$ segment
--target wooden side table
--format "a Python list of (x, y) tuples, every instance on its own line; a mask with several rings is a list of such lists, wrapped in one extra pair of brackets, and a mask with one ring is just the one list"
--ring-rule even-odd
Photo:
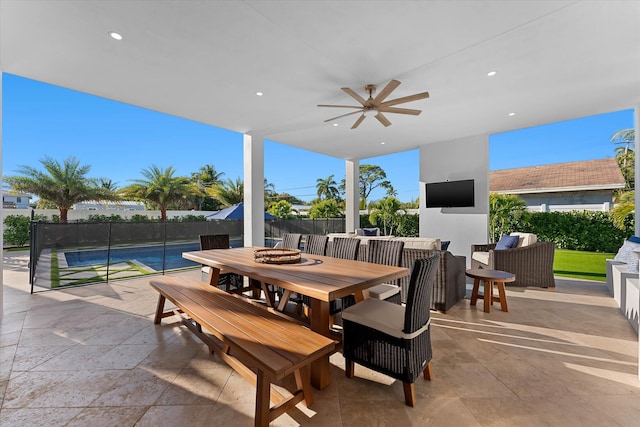
[[(470, 305), (475, 306), (478, 298), (484, 299), (484, 312), (490, 313), (490, 307), (494, 301), (501, 303), (501, 311), (508, 312), (508, 308), (505, 290), (505, 283), (515, 282), (515, 275), (504, 271), (485, 269), (469, 269), (464, 273), (469, 277), (474, 278), (474, 283), (472, 292)], [(479, 296), (479, 286), (481, 279), (484, 283), (484, 294)], [(493, 287), (494, 283), (498, 289), (498, 297), (493, 296)]]

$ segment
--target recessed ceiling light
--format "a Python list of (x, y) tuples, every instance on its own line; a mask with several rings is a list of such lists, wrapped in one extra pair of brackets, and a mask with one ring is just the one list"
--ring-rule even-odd
[(114, 39), (119, 41), (123, 39), (123, 37), (121, 34), (112, 31), (108, 33), (110, 37)]
[(515, 116), (516, 113), (514, 112), (512, 112), (507, 115), (511, 117), (514, 116)]
[(487, 76), (491, 77), (496, 75), (497, 73), (497, 71), (493, 70), (491, 72), (490, 70), (487, 74)]
[(333, 126), (336, 127), (340, 124), (337, 123), (333, 123)]
[(384, 140), (382, 143), (381, 141), (381, 145), (385, 145), (385, 144)]
[(263, 96), (263, 92), (258, 91), (257, 93), (256, 91), (256, 95), (259, 96)]

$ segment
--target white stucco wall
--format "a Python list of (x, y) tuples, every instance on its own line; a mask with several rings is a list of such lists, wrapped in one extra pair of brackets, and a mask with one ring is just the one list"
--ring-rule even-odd
[[(488, 227), (489, 207), (488, 203), (489, 185), (488, 181), (489, 171), (489, 139), (487, 134), (420, 146), (420, 237), (433, 237), (451, 241), (449, 251), (457, 255), (463, 255), (467, 257), (467, 265), (470, 266), (470, 254), (471, 244), (488, 242)], [(426, 208), (424, 203), (425, 197), (425, 183), (460, 180), (474, 179), (475, 206), (468, 208)]]

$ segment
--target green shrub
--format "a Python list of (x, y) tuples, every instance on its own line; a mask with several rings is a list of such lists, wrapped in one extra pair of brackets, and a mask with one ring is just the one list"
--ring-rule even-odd
[(150, 222), (152, 221), (148, 216), (139, 214), (135, 214), (134, 216), (133, 214), (130, 220), (130, 221), (135, 222)]
[(518, 231), (535, 233), (540, 241), (553, 241), (558, 249), (565, 249), (596, 252), (616, 252), (622, 246), (624, 239), (633, 234), (634, 226), (632, 219), (625, 221), (625, 230), (621, 230), (613, 225), (612, 215), (608, 212), (574, 211), (570, 212), (531, 212), (523, 216), (513, 227), (512, 231)]
[(22, 247), (29, 241), (30, 218), (26, 216), (16, 215), (8, 215), (4, 221), (4, 226), (3, 238), (5, 244), (14, 245)]

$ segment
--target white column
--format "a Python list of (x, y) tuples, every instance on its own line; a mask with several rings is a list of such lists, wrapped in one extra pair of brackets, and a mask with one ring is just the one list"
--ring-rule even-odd
[(244, 148), (244, 246), (264, 246), (264, 140), (263, 136), (245, 134), (243, 138)]
[[(637, 155), (640, 151), (640, 105), (634, 108), (634, 119), (635, 139), (634, 143), (635, 159), (635, 180), (634, 184), (635, 192), (634, 202), (636, 207), (640, 206), (640, 160)], [(635, 218), (635, 235), (640, 236), (640, 215), (638, 215), (638, 209), (636, 209), (634, 214)]]
[(349, 161), (348, 159), (345, 163), (346, 170), (345, 189), (345, 228), (345, 232), (353, 232), (355, 229), (360, 227), (359, 204), (360, 200), (359, 185), (359, 160)]
[[(3, 73), (0, 69), (0, 182), (2, 179), (2, 120), (2, 77)], [(3, 256), (0, 256), (0, 319), (3, 314), (3, 294), (4, 290), (3, 271)], [(0, 232), (0, 249), (3, 248), (3, 236)], [(1, 203), (0, 206), (0, 221), (3, 217), (3, 208)], [(0, 226), (0, 230), (4, 227)]]

